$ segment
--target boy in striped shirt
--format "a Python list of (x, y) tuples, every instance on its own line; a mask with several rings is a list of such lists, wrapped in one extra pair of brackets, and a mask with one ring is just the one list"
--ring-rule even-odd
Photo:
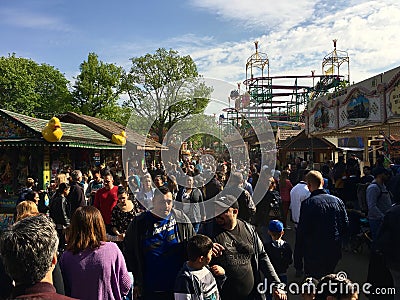
[(220, 266), (216, 265), (209, 267), (208, 265), (211, 260), (213, 243), (209, 237), (199, 234), (192, 237), (188, 242), (187, 248), (188, 256), (188, 261), (184, 263), (183, 267), (178, 274), (176, 279), (174, 296), (176, 300), (220, 300), (219, 290), (226, 278), (224, 269)]

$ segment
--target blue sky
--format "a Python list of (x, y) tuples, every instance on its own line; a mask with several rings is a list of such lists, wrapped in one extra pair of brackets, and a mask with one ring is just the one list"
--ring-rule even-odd
[(96, 52), (101, 60), (119, 64), (123, 66), (129, 66), (129, 58), (153, 52), (160, 47), (178, 49), (185, 45), (202, 45), (207, 39), (213, 39), (224, 42), (234, 39), (234, 30), (214, 30), (223, 24), (230, 26), (227, 22), (221, 20), (206, 10), (181, 1), (63, 1), (57, 0), (51, 1), (35, 0), (13, 1), (0, 1), (0, 31), (2, 38), (2, 42), (0, 46), (0, 54), (4, 55), (15, 52), (17, 56), (28, 57), (38, 62), (44, 62), (54, 66), (66, 74), (75, 74), (78, 70), (80, 63), (87, 58), (89, 52)]
[(109, 1), (55, 0), (0, 0), (0, 55), (5, 56), (10, 53), (54, 66), (71, 79), (79, 73), (79, 66), (87, 57), (89, 52), (95, 52), (101, 61), (118, 64), (128, 70), (130, 65), (129, 58), (151, 53), (160, 47), (176, 49), (182, 55), (191, 55), (202, 75), (234, 83), (243, 81), (245, 77), (245, 66), (247, 58), (254, 53), (254, 41), (258, 39), (261, 52), (265, 52), (270, 60), (270, 76), (292, 74), (307, 75), (313, 70), (321, 70), (322, 58), (333, 50), (332, 39), (338, 39), (337, 49), (349, 52), (351, 81), (357, 82), (400, 65), (400, 40), (399, 36), (400, 20), (400, 0), (386, 0), (365, 1), (357, 0), (295, 0), (189, 0), (185, 1), (171, 0), (144, 1), (124, 0)]

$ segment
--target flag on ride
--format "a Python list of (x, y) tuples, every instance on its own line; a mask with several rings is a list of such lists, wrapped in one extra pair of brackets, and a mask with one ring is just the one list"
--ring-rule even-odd
[(334, 66), (332, 65), (329, 69), (325, 71), (325, 75), (333, 75), (334, 71)]

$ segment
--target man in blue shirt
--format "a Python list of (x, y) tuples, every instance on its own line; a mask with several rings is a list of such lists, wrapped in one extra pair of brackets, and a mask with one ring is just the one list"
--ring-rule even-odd
[(158, 299), (174, 299), (174, 283), (178, 272), (186, 259), (186, 251), (185, 247), (188, 240), (195, 234), (189, 219), (183, 212), (173, 209), (173, 201), (172, 194), (167, 187), (162, 186), (156, 189), (152, 202), (154, 204), (152, 209), (136, 216), (128, 228), (125, 238), (125, 255), (128, 271), (132, 272), (134, 276), (134, 294), (136, 297), (141, 295), (143, 299), (157, 300)]

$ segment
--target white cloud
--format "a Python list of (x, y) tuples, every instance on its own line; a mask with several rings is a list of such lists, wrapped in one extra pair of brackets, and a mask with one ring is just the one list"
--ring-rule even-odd
[(0, 12), (0, 23), (2, 23), (16, 27), (24, 28), (52, 30), (56, 30), (69, 31), (68, 26), (65, 25), (61, 19), (55, 17), (44, 14), (26, 10), (22, 8), (15, 9), (11, 9), (3, 8)]
[(176, 37), (171, 38), (165, 41), (165, 44), (175, 44), (182, 45), (189, 44), (193, 46), (203, 47), (206, 43), (207, 44), (215, 42), (214, 38), (211, 36), (200, 36), (190, 33), (189, 33), (182, 36)]
[[(270, 60), (270, 76), (287, 74), (308, 75), (312, 69), (320, 74), (323, 57), (333, 50), (332, 39), (338, 39), (337, 48), (348, 52), (350, 59), (350, 69), (351, 81), (358, 82), (394, 66), (400, 63), (398, 52), (400, 41), (397, 37), (400, 26), (400, 4), (396, 1), (353, 1), (354, 6), (340, 9), (333, 13), (322, 15), (314, 19), (311, 15), (308, 20), (286, 30), (270, 32), (259, 37), (260, 45), (259, 51), (266, 52)], [(186, 45), (180, 51), (191, 55), (198, 65), (200, 72), (206, 76), (223, 79), (233, 82), (245, 80), (245, 68), (246, 60), (254, 51), (253, 40), (245, 40), (220, 44)], [(255, 18), (263, 14), (263, 8), (259, 7), (260, 12), (255, 9), (256, 5), (250, 1), (233, 1), (231, 6), (227, 5), (225, 1), (194, 1), (195, 5), (216, 9), (216, 12), (228, 17), (230, 10), (242, 12), (230, 15), (238, 18), (246, 14)], [(300, 2), (306, 6), (306, 2)]]
[[(281, 7), (268, 10), (266, 7), (274, 7), (270, 1), (264, 1), (258, 7), (256, 1), (233, 1), (227, 2), (220, 0), (213, 1), (209, 0), (202, 1), (192, 0), (193, 5), (204, 9), (213, 10), (222, 17), (238, 20), (249, 21), (245, 26), (252, 26), (252, 34), (258, 31), (259, 51), (267, 54), (270, 61), (270, 76), (285, 75), (309, 75), (313, 69), (319, 75), (322, 71), (322, 59), (333, 50), (333, 39), (337, 39), (337, 49), (347, 51), (350, 58), (350, 71), (351, 81), (358, 82), (394, 67), (400, 65), (398, 29), (400, 28), (400, 2), (396, 0), (387, 0), (365, 1), (358, 0), (348, 1), (337, 1), (333, 10), (331, 2), (323, 1), (316, 2), (314, 14), (307, 13), (312, 10), (310, 2), (301, 1), (295, 6), (285, 6), (281, 3)], [(199, 34), (188, 33), (161, 41), (143, 40), (129, 44), (115, 46), (107, 49), (107, 57), (114, 57), (118, 54), (121, 63), (126, 69), (130, 66), (128, 58), (154, 52), (159, 47), (172, 48), (179, 51), (179, 55), (190, 55), (197, 64), (199, 72), (205, 77), (216, 78), (235, 84), (246, 79), (246, 61), (254, 52), (254, 37), (242, 38), (236, 41), (226, 42), (221, 42), (214, 36), (208, 33), (203, 36)], [(292, 19), (293, 25), (283, 30), (274, 30), (267, 32), (256, 24), (252, 24), (251, 20), (266, 20), (272, 14), (281, 14), (301, 15)], [(221, 25), (218, 31), (232, 30)], [(288, 80), (286, 84), (294, 84), (294, 80)], [(277, 16), (278, 20), (283, 16)]]
[(297, 0), (294, 5), (293, 1), (259, 0), (192, 0), (191, 2), (193, 6), (207, 10), (227, 20), (236, 20), (240, 21), (240, 26), (249, 26), (247, 27), (262, 26), (267, 27), (270, 29), (278, 28), (283, 29), (290, 27), (301, 22), (306, 18), (309, 18), (313, 13), (313, 8), (315, 1), (309, 0)]

